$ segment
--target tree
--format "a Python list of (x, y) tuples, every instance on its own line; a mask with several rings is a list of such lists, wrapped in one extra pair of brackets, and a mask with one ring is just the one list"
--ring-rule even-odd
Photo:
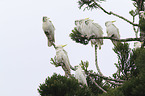
[[(114, 46), (113, 51), (117, 54), (118, 58), (118, 63), (115, 64), (117, 68), (117, 72), (113, 74), (113, 78), (105, 76), (102, 74), (98, 64), (97, 57), (97, 49), (98, 47), (97, 42), (94, 47), (95, 49), (95, 64), (98, 71), (98, 73), (94, 72), (92, 71), (94, 70), (88, 70), (89, 63), (87, 60), (86, 62), (82, 61), (81, 62), (80, 64), (85, 73), (87, 80), (88, 86), (85, 86), (80, 83), (79, 84), (75, 78), (74, 78), (73, 74), (69, 74), (68, 70), (66, 68), (64, 63), (63, 62), (58, 62), (55, 57), (51, 59), (51, 64), (55, 65), (57, 67), (61, 66), (65, 72), (66, 73), (68, 73), (68, 77), (64, 77), (59, 75), (54, 74), (51, 78), (49, 76), (46, 80), (44, 84), (40, 84), (39, 88), (38, 90), (41, 96), (53, 96), (58, 96), (56, 95), (58, 94), (54, 93), (57, 89), (62, 91), (57, 91), (59, 96), (61, 93), (61, 95), (66, 96), (71, 94), (78, 96), (82, 96), (81, 93), (85, 96), (97, 95), (102, 96), (135, 96), (140, 95), (138, 96), (143, 96), (145, 95), (144, 91), (145, 91), (144, 87), (145, 85), (144, 78), (145, 80), (145, 70), (144, 72), (145, 64), (145, 48), (144, 50), (145, 42), (145, 11), (144, 4), (145, 0), (133, 0), (133, 4), (136, 9), (137, 10), (132, 10), (128, 13), (132, 16), (133, 20), (131, 21), (127, 19), (122, 16), (115, 13), (111, 11), (110, 12), (106, 11), (102, 6), (101, 8), (100, 2), (102, 2), (105, 0), (80, 0), (78, 1), (79, 7), (80, 9), (84, 8), (84, 10), (88, 9), (89, 10), (98, 9), (102, 10), (105, 14), (109, 15), (113, 15), (127, 22), (133, 26), (134, 32), (136, 36), (136, 38), (129, 38), (123, 39), (113, 38), (113, 34), (111, 37), (99, 37), (93, 34), (90, 35), (92, 36), (84, 35), (78, 27), (75, 27), (70, 34), (71, 39), (78, 43), (85, 45), (87, 45), (91, 40), (106, 39), (113, 40), (119, 42)], [(140, 48), (132, 48), (134, 49), (129, 48), (129, 43), (126, 42), (132, 42), (130, 41), (134, 41), (143, 42)], [(138, 16), (139, 18), (139, 24), (135, 24), (135, 17)], [(77, 68), (70, 65), (71, 70), (76, 70)], [(86, 18), (85, 25), (89, 24)], [(140, 31), (140, 37), (137, 36)], [(61, 89), (67, 90), (64, 92), (66, 93), (62, 93), (65, 91), (61, 90)], [(53, 43), (54, 48), (57, 47)], [(90, 95), (85, 95), (83, 94), (89, 94)], [(71, 93), (69, 93), (70, 91), (71, 89)], [(50, 85), (55, 85), (53, 86)], [(80, 90), (79, 92), (77, 91)]]
[(84, 86), (79, 83), (78, 82), (74, 77), (68, 78), (67, 77), (55, 74), (51, 77), (48, 77), (45, 81), (45, 83), (41, 84), (38, 90), (41, 96), (76, 96), (74, 95), (79, 96), (94, 96), (94, 95), (88, 87)]

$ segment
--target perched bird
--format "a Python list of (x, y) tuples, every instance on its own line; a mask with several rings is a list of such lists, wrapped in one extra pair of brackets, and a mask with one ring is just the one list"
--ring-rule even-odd
[(55, 41), (54, 34), (55, 29), (52, 23), (49, 19), (49, 17), (48, 19), (45, 15), (43, 18), (43, 22), (42, 27), (44, 31), (46, 36), (47, 36), (48, 41), (48, 45), (50, 48)]
[(77, 29), (83, 36), (87, 36), (87, 27), (85, 23), (85, 20), (87, 19), (79, 19), (81, 20), (76, 20), (75, 23), (76, 27), (77, 25)]
[[(88, 30), (87, 35), (89, 37), (93, 35), (96, 37), (103, 37), (103, 33), (102, 28), (99, 24), (93, 22), (93, 20), (89, 19), (88, 18), (85, 22), (87, 26), (87, 32)], [(103, 39), (92, 39), (91, 41), (91, 45), (98, 45), (99, 47), (99, 49), (101, 49), (101, 45), (103, 45)]]
[[(65, 67), (67, 69), (67, 72), (65, 71), (65, 75), (67, 78), (68, 74), (71, 74), (71, 72), (70, 72), (70, 62), (69, 62), (69, 58), (68, 58), (67, 52), (62, 48), (65, 47), (66, 45), (58, 45), (56, 46), (56, 59), (58, 63), (62, 63), (62, 61)], [(68, 72), (68, 73), (67, 73)]]
[[(93, 22), (94, 21), (88, 18), (86, 18), (84, 19), (76, 20), (75, 23), (76, 27), (77, 25), (77, 30), (83, 35), (87, 37), (88, 39), (93, 35), (96, 37), (102, 37), (103, 35), (102, 27), (98, 24)], [(91, 41), (91, 45), (98, 45), (99, 47), (99, 49), (101, 49), (101, 45), (103, 45), (103, 39), (92, 39)]]
[(78, 65), (78, 67), (76, 71), (75, 72), (75, 77), (78, 81), (78, 82), (83, 84), (84, 85), (88, 86), (87, 83), (85, 74), (80, 65)]
[(134, 44), (134, 48), (137, 49), (137, 48), (141, 48), (141, 45), (144, 43), (142, 42), (135, 42)]
[[(105, 23), (106, 29), (106, 31), (108, 36), (116, 39), (120, 39), (119, 29), (112, 23), (116, 21), (108, 21)], [(118, 42), (119, 41), (116, 41), (112, 40), (112, 42), (116, 47)]]

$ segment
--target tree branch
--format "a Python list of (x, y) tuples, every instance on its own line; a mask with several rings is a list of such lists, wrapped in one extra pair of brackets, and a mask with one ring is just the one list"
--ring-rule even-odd
[(105, 80), (113, 81), (118, 82), (124, 82), (126, 80), (114, 79), (106, 76), (102, 76), (98, 74), (92, 73), (88, 72), (90, 73), (87, 73), (88, 75), (99, 76), (99, 77), (104, 79)]
[(95, 0), (92, 0), (96, 6), (106, 13), (106, 14), (111, 15), (113, 15), (120, 18), (133, 25), (134, 26), (139, 26), (139, 24), (135, 24), (122, 16), (121, 16), (110, 11), (110, 12), (107, 11), (97, 3), (96, 2)]
[(124, 42), (133, 41), (140, 41), (140, 38), (130, 38), (122, 39), (118, 39), (111, 37), (90, 37), (89, 40), (92, 39), (108, 39), (116, 41)]
[(68, 76), (66, 75), (67, 73), (69, 77), (72, 77), (68, 70), (67, 70), (66, 66), (63, 65), (66, 65), (62, 62), (59, 62), (62, 67), (62, 68), (65, 72), (66, 77)]
[(107, 91), (106, 91), (97, 84), (92, 78), (92, 77), (89, 76), (89, 77), (94, 84), (100, 89), (104, 92), (107, 93)]
[(95, 45), (95, 64), (99, 74), (102, 76), (103, 76), (103, 75), (99, 67), (97, 57), (97, 45)]

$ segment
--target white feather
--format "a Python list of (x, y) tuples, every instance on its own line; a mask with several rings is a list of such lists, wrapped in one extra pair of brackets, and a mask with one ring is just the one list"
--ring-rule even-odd
[(85, 74), (80, 65), (78, 65), (78, 68), (75, 72), (75, 77), (78, 81), (78, 82), (83, 84), (84, 85), (88, 86), (87, 83)]
[[(92, 20), (88, 18), (85, 19), (77, 20), (76, 19), (75, 23), (77, 27), (77, 29), (81, 34), (85, 36), (85, 35), (89, 38), (91, 37), (89, 36), (95, 35), (97, 37), (102, 37), (103, 35), (102, 27), (98, 24), (97, 23), (93, 23), (93, 20)], [(101, 49), (101, 45), (103, 45), (103, 39), (92, 39), (91, 42), (92, 45), (98, 45), (99, 47), (99, 49)]]
[[(114, 25), (112, 21), (107, 21), (105, 24), (106, 28), (107, 36), (112, 37), (118, 39), (120, 39), (119, 29)], [(112, 39), (113, 44), (116, 46), (117, 46), (117, 41), (113, 41)]]
[(48, 39), (48, 46), (50, 47), (52, 45), (52, 41), (54, 43), (55, 42), (54, 33), (55, 29), (52, 23), (47, 17), (43, 17), (43, 22), (42, 27)]
[(57, 45), (59, 46), (56, 46), (56, 60), (59, 62), (63, 62), (64, 63), (66, 68), (69, 73), (70, 73), (70, 64), (69, 59), (67, 53), (63, 48), (61, 45)]
[(134, 45), (135, 50), (136, 49), (141, 47), (141, 42), (135, 42)]
[[(88, 19), (87, 22), (88, 26), (87, 24), (88, 27), (86, 28), (88, 29), (87, 32), (87, 36), (89, 37), (93, 35), (97, 37), (103, 37), (103, 33), (102, 28), (99, 24), (95, 23), (93, 23), (93, 20)], [(98, 45), (99, 47), (99, 49), (101, 49), (101, 45), (103, 45), (103, 39), (92, 39), (91, 42), (92, 45)]]

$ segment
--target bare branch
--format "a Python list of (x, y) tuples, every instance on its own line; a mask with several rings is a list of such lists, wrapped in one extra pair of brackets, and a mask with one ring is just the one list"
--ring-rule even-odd
[(92, 77), (89, 76), (89, 77), (94, 84), (100, 89), (104, 92), (107, 93), (107, 91), (106, 91), (97, 84), (92, 78)]
[(99, 74), (102, 76), (103, 76), (103, 75), (99, 67), (97, 57), (97, 45), (95, 45), (95, 64)]
[(56, 47), (55, 43), (51, 42), (54, 48), (56, 49)]
[(124, 83), (114, 82), (116, 81), (111, 81), (107, 80), (110, 84), (117, 85), (122, 85)]
[(104, 79), (105, 80), (113, 81), (118, 82), (124, 82), (124, 80), (116, 79), (111, 78), (106, 76), (102, 76), (98, 74), (92, 73), (88, 72), (90, 73), (87, 73), (88, 75), (99, 76), (99, 77)]
[(119, 15), (110, 11), (110, 12), (107, 11), (97, 3), (96, 2), (95, 0), (92, 0), (96, 6), (106, 13), (106, 14), (111, 15), (113, 15), (120, 18), (133, 25), (134, 26), (139, 26), (139, 24), (135, 24), (122, 16)]

